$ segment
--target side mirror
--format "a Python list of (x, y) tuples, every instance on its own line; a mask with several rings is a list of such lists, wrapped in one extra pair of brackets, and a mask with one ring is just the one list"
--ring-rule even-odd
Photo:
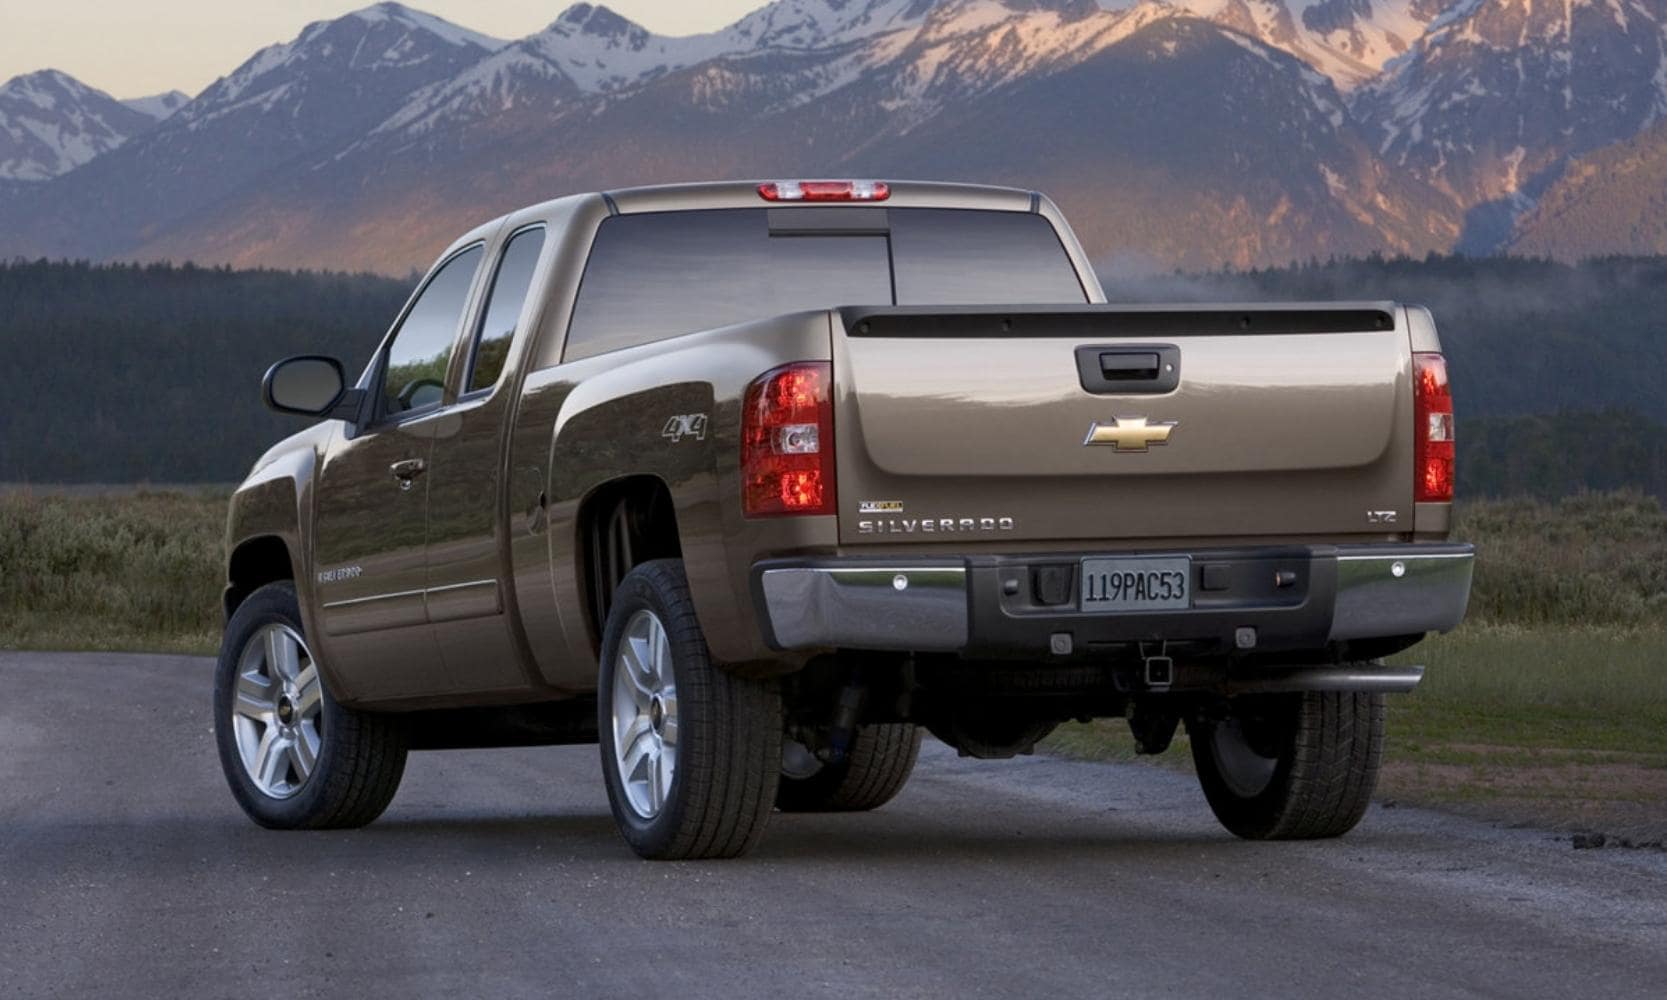
[(262, 381), (262, 395), (265, 405), (278, 412), (320, 417), (330, 414), (349, 395), (341, 363), (335, 359), (323, 356), (297, 356), (275, 363), (265, 374)]

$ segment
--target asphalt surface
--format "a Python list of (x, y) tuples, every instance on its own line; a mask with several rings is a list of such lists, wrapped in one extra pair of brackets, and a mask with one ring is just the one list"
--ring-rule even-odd
[(1246, 844), (1219, 831), (1190, 778), (1143, 766), (1076, 763), (1038, 757), (1009, 762), (963, 761), (933, 743), (907, 790), (883, 811), (857, 816), (776, 816), (762, 849), (740, 862), (657, 864), (636, 860), (613, 831), (594, 747), (414, 754), (399, 795), (381, 820), (360, 832), (275, 834), (252, 826), (226, 793), (211, 741), (208, 660), (124, 655), (0, 653), (0, 996), (456, 996), (665, 997), (1141, 997), (1538, 996), (1659, 997), (1667, 993), (1667, 855), (1639, 850), (1572, 850), (1568, 840), (1415, 810), (1375, 808), (1353, 836), (1326, 844)]

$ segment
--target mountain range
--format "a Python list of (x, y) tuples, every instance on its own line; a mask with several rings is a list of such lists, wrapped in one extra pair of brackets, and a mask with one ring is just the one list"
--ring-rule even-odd
[(48, 69), (13, 78), (0, 87), (0, 181), (41, 181), (60, 175), (114, 149), (163, 120), (190, 100), (186, 94), (177, 91), (124, 101), (120, 101), (61, 72)]
[(660, 37), (602, 6), (574, 3), (543, 31), (513, 42), (488, 37), (392, 2), (307, 26), (294, 40), (265, 48), (194, 97), (122, 102), (50, 70), (0, 86), (0, 256), (183, 259), (220, 263), (407, 271), (422, 266), (456, 233), (501, 211), (568, 192), (679, 180), (783, 176), (925, 177), (1013, 184), (1045, 190), (1058, 200), (1099, 262), (1138, 268), (1259, 266), (1333, 255), (1511, 250), (1559, 256), (1667, 250), (1667, 0), (775, 0), (717, 33)]

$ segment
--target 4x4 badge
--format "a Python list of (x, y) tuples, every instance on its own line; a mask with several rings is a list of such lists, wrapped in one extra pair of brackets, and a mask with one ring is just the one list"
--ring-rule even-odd
[(1113, 418), (1107, 423), (1092, 422), (1083, 445), (1112, 445), (1120, 452), (1128, 451), (1145, 452), (1152, 445), (1161, 445), (1167, 443), (1174, 428), (1178, 426), (1178, 421), (1150, 421), (1144, 417)]
[(708, 420), (706, 413), (674, 415), (668, 419), (661, 433), (662, 437), (676, 443), (686, 438), (692, 438), (698, 441), (704, 441), (706, 437)]

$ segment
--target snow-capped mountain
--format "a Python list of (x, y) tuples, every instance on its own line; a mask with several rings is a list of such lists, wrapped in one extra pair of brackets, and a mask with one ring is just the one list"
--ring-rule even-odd
[[(661, 39), (599, 7), (575, 5), (545, 31), (500, 50), (441, 83), (417, 91), (379, 127), (260, 191), (149, 239), (142, 252), (175, 257), (221, 252), (244, 264), (307, 255), (314, 263), (402, 270), (421, 263), (437, 244), (486, 215), (568, 191), (706, 177), (848, 174), (943, 177), (1044, 186), (1060, 200), (1099, 251), (1162, 261), (1268, 263), (1324, 245), (1337, 252), (1390, 248), (1422, 252), (1450, 239), (1452, 226), (1426, 188), (1382, 173), (1332, 82), (1300, 60), (1222, 25), (1203, 22), (1163, 2), (1107, 12), (1090, 0), (940, 0), (933, 2), (794, 0), (756, 13), (726, 31), (690, 39)], [(1159, 222), (1158, 203), (1191, 222)]]
[(419, 92), (376, 133), (417, 136), (434, 129), (496, 122), (517, 109), (528, 108), (543, 116), (567, 103), (599, 95), (619, 95), (694, 66), (707, 68), (689, 84), (706, 103), (752, 101), (758, 113), (803, 104), (874, 74), (891, 79), (891, 91), (878, 98), (893, 113), (916, 105), (930, 91), (951, 102), (1052, 65), (1071, 65), (1157, 18), (1176, 15), (1175, 8), (1151, 1), (1131, 10), (1105, 14), (1090, 0), (783, 0), (755, 11), (725, 30), (697, 36), (659, 37), (602, 6), (576, 3), (544, 31), (507, 47), (444, 84)]
[(727, 28), (707, 34), (673, 37), (655, 35), (603, 6), (575, 3), (543, 32), (526, 40), (524, 53), (546, 60), (585, 93), (614, 91), (645, 82), (672, 71), (720, 57), (774, 50), (803, 52), (836, 47), (920, 23), (932, 3), (919, 0), (784, 0), (759, 8)]
[[(1389, 61), (1403, 54), (1424, 34), (1427, 25), (1458, 0), (1168, 0), (1183, 11), (1236, 30), (1298, 57), (1331, 78), (1345, 92), (1376, 76)], [(1116, 8), (1134, 0), (1100, 0), (1105, 7)]]
[[(454, 76), (488, 55), (503, 43), (395, 3), (380, 3), (337, 19), (309, 24), (293, 41), (264, 48), (159, 124), (25, 201), (14, 200), (6, 218), (26, 253), (87, 254), (85, 230), (107, 231), (101, 254), (139, 253), (144, 240), (233, 197), (260, 198), (266, 186), (375, 128), (417, 89)], [(265, 234), (226, 234), (257, 247)]]
[(57, 176), (112, 150), (156, 123), (153, 116), (129, 107), (106, 94), (56, 70), (45, 70), (13, 78), (0, 87), (0, 180), (43, 181)]
[(1443, 199), (1414, 180), (1382, 170), (1331, 82), (1298, 59), (1220, 25), (1181, 16), (1151, 20), (1074, 65), (992, 90), (969, 107), (947, 106), (909, 132), (908, 141), (869, 148), (861, 159), (908, 177), (953, 163), (957, 179), (985, 178), (1052, 191), (1095, 257), (1143, 266), (1202, 268), (1289, 260), (1316, 253), (1362, 254), (1376, 248), (1420, 254), (1452, 237)]
[(452, 120), (487, 117), (518, 106), (553, 107), (573, 98), (626, 91), (687, 67), (719, 59), (768, 52), (800, 54), (827, 53), (881, 35), (918, 26), (933, 5), (929, 0), (780, 0), (755, 11), (723, 30), (706, 34), (673, 37), (654, 34), (602, 5), (574, 3), (543, 31), (509, 45), (452, 79), (416, 94), (377, 131), (418, 135)]
[(875, 96), (882, 106), (897, 117), (901, 131), (963, 101), (1024, 80), (1040, 80), (1084, 62), (1152, 24), (1178, 16), (1179, 10), (1163, 2), (1146, 2), (1125, 10), (1105, 11), (1092, 2), (1003, 0), (953, 0), (930, 6), (909, 36), (895, 35), (885, 40), (886, 65), (877, 75), (881, 92)]
[(389, 1), (329, 21), (313, 22), (293, 41), (268, 47), (205, 90), (171, 126), (199, 131), (233, 120), (269, 124), (267, 112), (281, 106), (292, 112), (284, 127), (294, 136), (310, 142), (350, 133), (368, 119), (377, 118), (420, 87), (449, 78), (502, 46), (503, 42)]
[(1561, 174), (1569, 158), (1631, 137), (1667, 113), (1667, 5), (1658, 0), (1465, 0), (1444, 14), (1410, 54), (1360, 94), (1355, 110), (1375, 130), (1380, 151), (1395, 166), (1414, 170), (1471, 208), (1470, 249), (1488, 250), (1505, 238), (1517, 217)]
[(460, 229), (494, 213), (574, 190), (707, 177), (822, 175), (933, 176), (1045, 187), (1068, 209), (1093, 253), (1192, 266), (1275, 263), (1315, 254), (1495, 247), (1570, 162), (1667, 120), (1667, 0), (775, 0), (718, 32), (662, 37), (600, 5), (576, 2), (539, 33), (506, 43), (391, 2), (307, 26), (294, 40), (264, 49), (181, 107), (179, 94), (132, 102), (162, 122), (89, 154), (90, 162), (50, 182), (21, 185), (0, 171), (0, 253), (193, 258), (197, 260), (409, 270)]
[(190, 101), (190, 96), (179, 90), (173, 90), (145, 97), (123, 100), (122, 103), (131, 109), (146, 115), (154, 121), (160, 121), (170, 116)]

